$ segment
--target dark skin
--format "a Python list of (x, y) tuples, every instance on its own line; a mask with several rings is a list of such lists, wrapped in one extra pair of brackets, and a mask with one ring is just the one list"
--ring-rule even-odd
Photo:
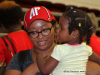
[[(77, 44), (78, 44), (79, 40), (78, 41), (79, 37), (79, 33), (78, 30), (76, 30), (72, 31), (71, 35), (65, 34), (67, 35), (63, 35), (67, 32), (68, 32), (68, 25), (69, 27), (68, 22), (66, 24), (66, 19), (63, 17), (61, 17), (59, 21), (59, 24), (60, 26), (57, 31), (58, 32), (58, 36), (57, 36), (59, 41), (62, 42), (66, 41), (67, 43), (72, 45)], [(49, 74), (55, 69), (59, 62), (59, 61), (50, 56), (49, 59), (45, 61), (42, 54), (38, 54), (37, 57), (37, 64), (39, 68), (40, 71), (44, 74)], [(99, 64), (100, 64), (100, 58), (97, 54), (93, 52), (91, 56), (89, 56), (89, 59)], [(67, 38), (68, 37), (69, 38), (70, 37), (69, 41), (68, 38), (67, 40), (63, 38)], [(74, 35), (75, 39), (73, 37)]]
[[(38, 54), (37, 59), (37, 64), (39, 68), (40, 72), (42, 72), (44, 74), (49, 74), (55, 69), (59, 62), (59, 61), (51, 57), (48, 57), (50, 58), (46, 61), (43, 59), (42, 54)], [(40, 64), (40, 62), (41, 62), (41, 63)]]
[[(96, 63), (89, 60), (88, 60), (87, 65), (88, 68), (86, 68), (87, 71), (92, 71), (92, 72), (86, 72), (86, 75), (100, 75), (100, 66)], [(93, 71), (94, 71), (94, 72)]]

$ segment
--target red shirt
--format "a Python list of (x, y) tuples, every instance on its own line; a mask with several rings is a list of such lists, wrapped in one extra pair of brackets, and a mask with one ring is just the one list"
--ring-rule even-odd
[(100, 41), (99, 37), (95, 36), (91, 36), (90, 40), (91, 38), (89, 46), (91, 46), (92, 50), (100, 56)]
[[(33, 44), (32, 44), (30, 39), (28, 35), (25, 31), (20, 31), (18, 32), (14, 32), (10, 33), (7, 35), (11, 40), (15, 48), (17, 54), (19, 51), (31, 49), (33, 48)], [(5, 61), (5, 62), (7, 66), (12, 57), (10, 52), (7, 48), (2, 38), (0, 38), (0, 61)], [(15, 54), (10, 44), (6, 38), (6, 40), (9, 46), (11, 51), (13, 54), (14, 56)]]

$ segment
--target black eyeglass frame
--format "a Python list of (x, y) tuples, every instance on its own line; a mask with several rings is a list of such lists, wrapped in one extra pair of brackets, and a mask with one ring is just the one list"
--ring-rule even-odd
[(51, 32), (52, 27), (51, 25), (51, 28), (46, 28), (48, 29), (46, 30), (50, 30), (50, 33), (47, 35), (43, 35), (42, 32), (44, 30), (45, 30), (47, 29), (44, 29), (41, 31), (36, 33), (38, 33), (38, 36), (34, 38), (30, 36), (30, 33), (32, 33), (32, 32), (28, 32), (28, 35), (32, 38), (34, 39), (38, 37), (40, 32), (43, 36), (46, 36), (50, 35)]

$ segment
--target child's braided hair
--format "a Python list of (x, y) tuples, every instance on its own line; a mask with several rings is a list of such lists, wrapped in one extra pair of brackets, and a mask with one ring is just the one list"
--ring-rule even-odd
[(82, 43), (83, 41), (83, 37), (86, 36), (86, 39), (85, 40), (88, 45), (90, 42), (90, 38), (93, 32), (93, 28), (92, 23), (89, 17), (84, 11), (77, 9), (73, 9), (73, 7), (68, 7), (65, 13), (63, 13), (63, 16), (68, 19), (69, 23), (69, 25), (68, 30), (69, 28), (69, 34), (71, 34), (73, 30), (79, 30), (80, 36), (80, 42), (78, 43)]

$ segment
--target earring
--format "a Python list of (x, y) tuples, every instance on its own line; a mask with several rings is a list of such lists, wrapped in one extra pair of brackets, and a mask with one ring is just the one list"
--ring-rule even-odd
[(54, 32), (54, 41), (57, 45), (58, 40), (56, 36), (56, 32)]
[(75, 36), (72, 37), (75, 38)]

